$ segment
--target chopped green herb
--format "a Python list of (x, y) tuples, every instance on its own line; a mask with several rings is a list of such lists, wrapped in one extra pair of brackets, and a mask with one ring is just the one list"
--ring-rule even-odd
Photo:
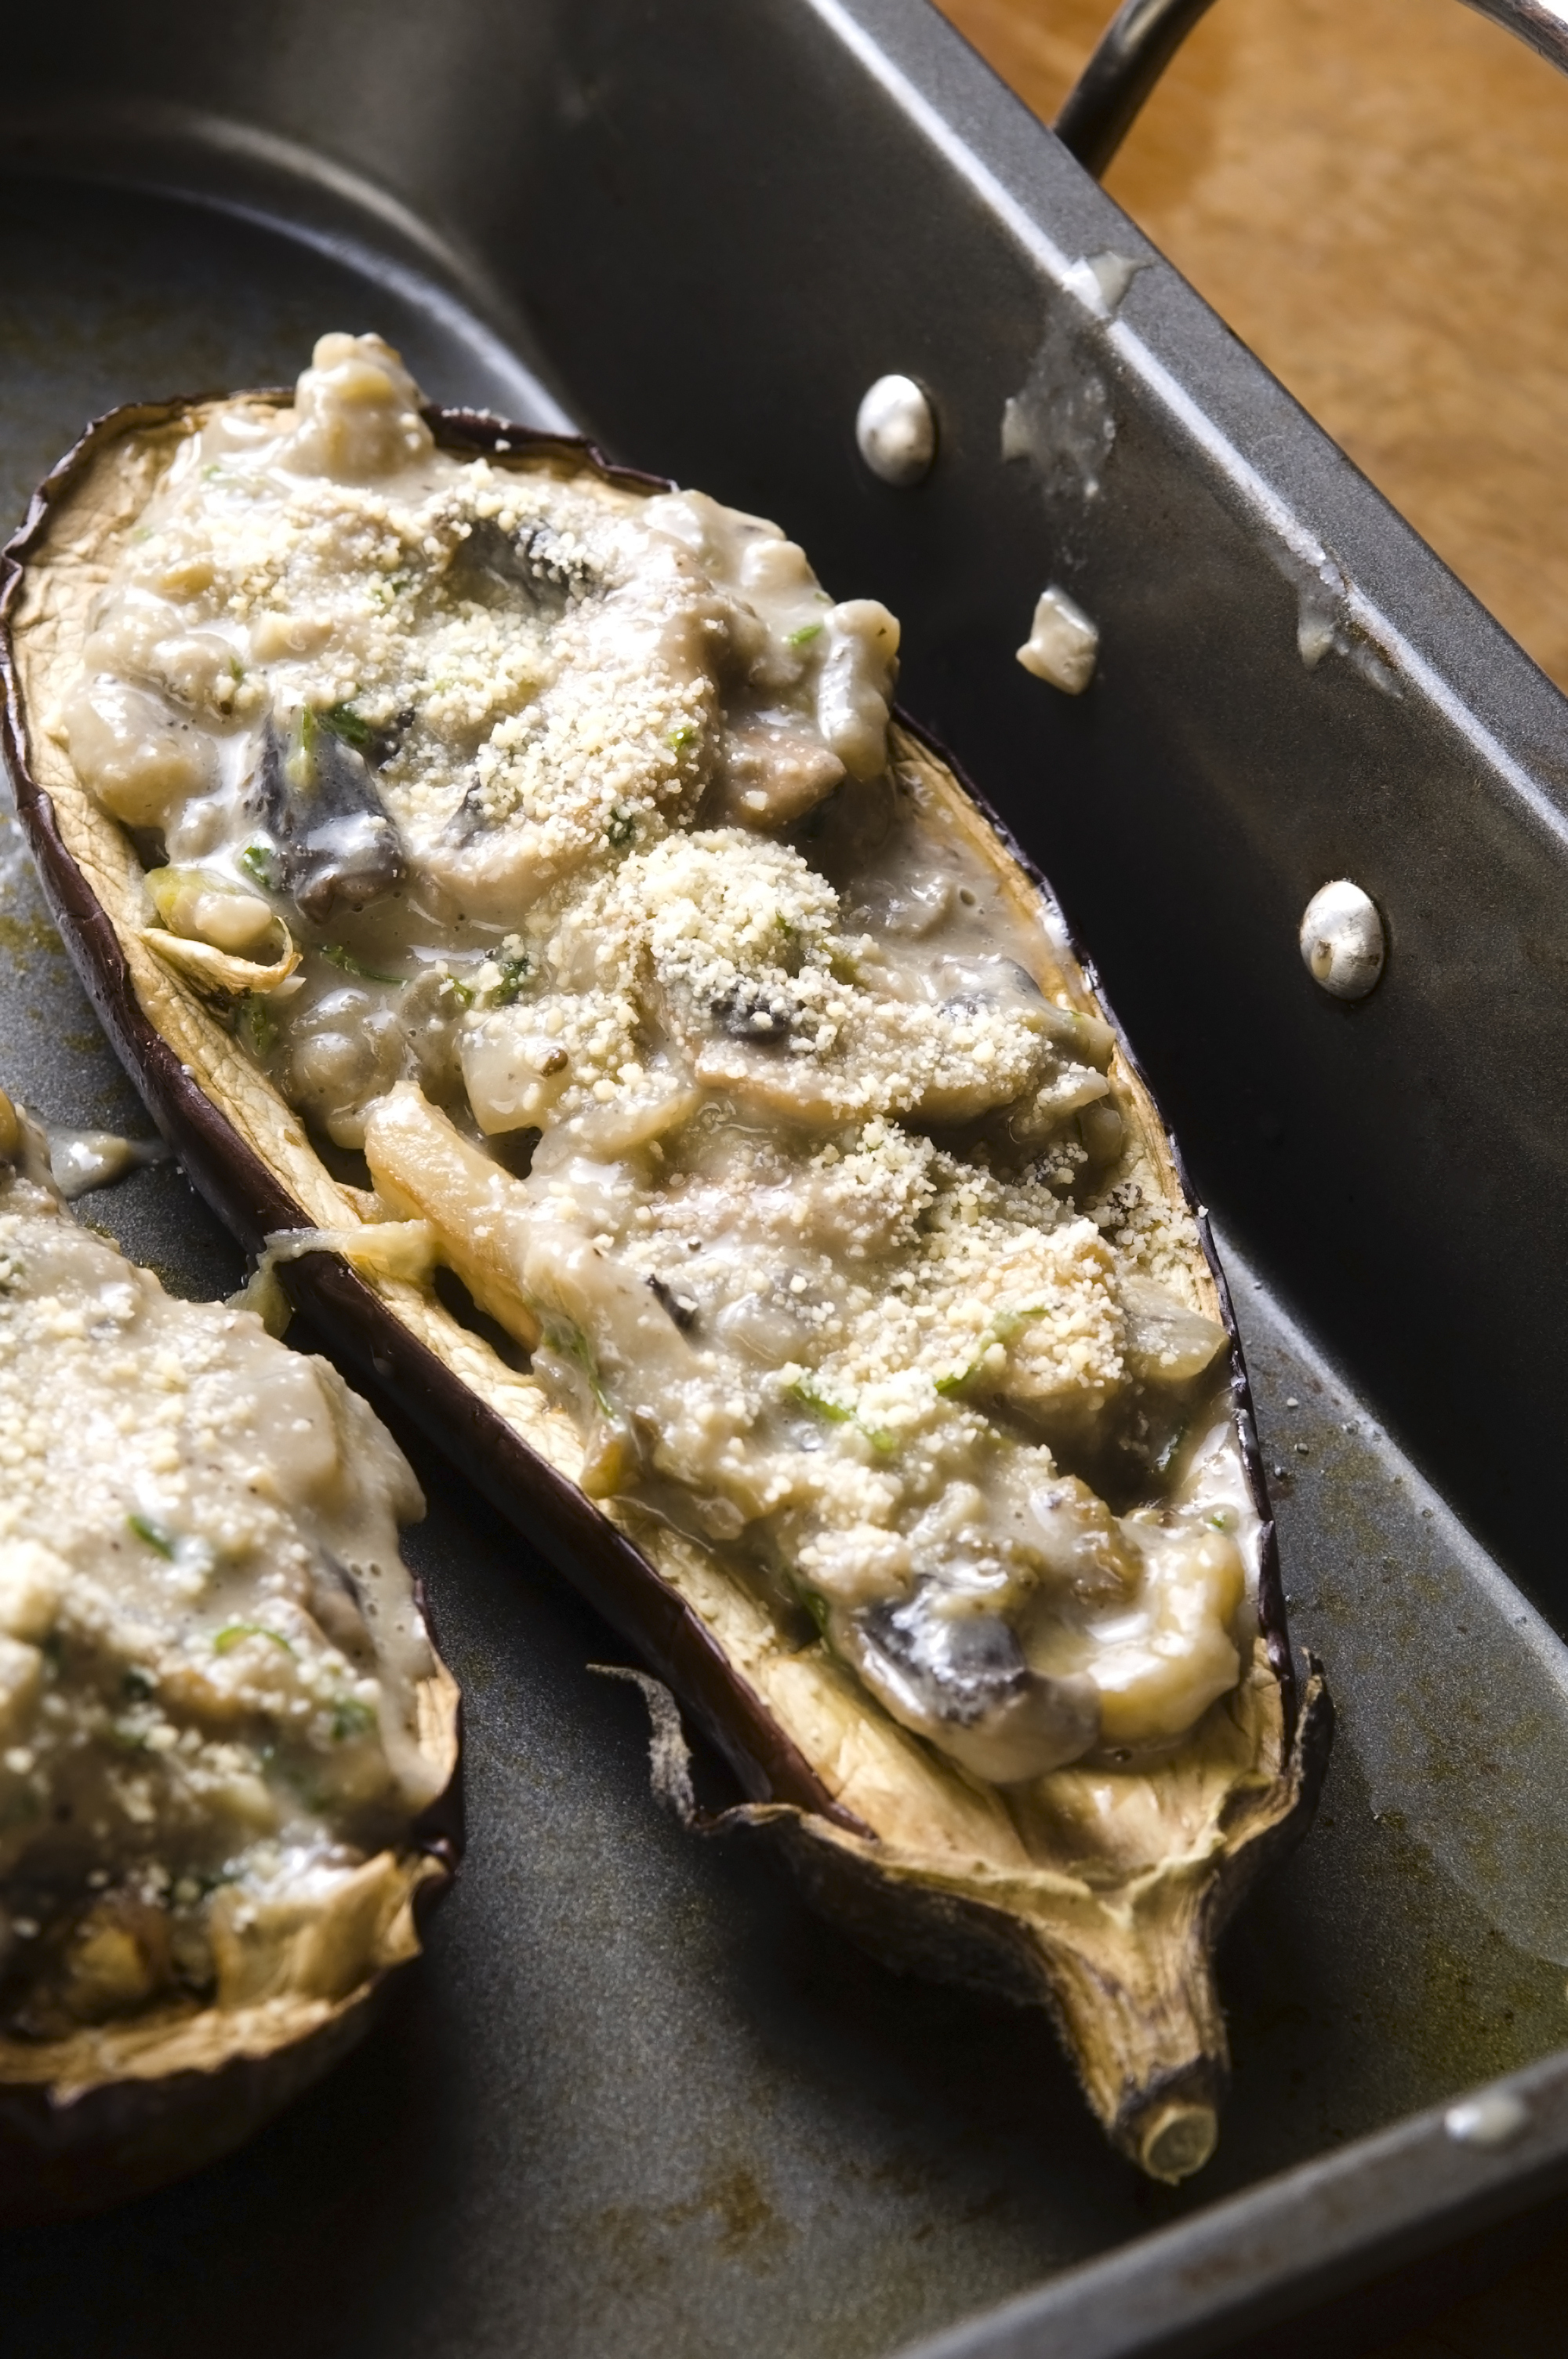
[(797, 647), (807, 644), (821, 634), (824, 625), (818, 622), (804, 625), (787, 635), (787, 644)]
[(280, 881), (280, 869), (276, 852), (269, 843), (252, 842), (238, 855), (237, 864), (252, 881), (267, 892), (277, 891)]
[(634, 814), (622, 808), (618, 808), (612, 812), (606, 830), (607, 840), (614, 849), (626, 849), (634, 841), (637, 832), (637, 821)]
[(574, 1322), (557, 1319), (546, 1319), (544, 1322), (545, 1340), (556, 1351), (582, 1368), (597, 1408), (609, 1419), (616, 1414), (614, 1404), (604, 1388), (591, 1344), (585, 1332)]
[(1028, 1305), (1000, 1314), (991, 1321), (982, 1335), (976, 1355), (965, 1368), (936, 1380), (935, 1388), (940, 1396), (949, 1398), (962, 1395), (984, 1372), (987, 1354), (993, 1343), (1010, 1344), (1028, 1323), (1043, 1315), (1045, 1305)]
[(376, 1713), (373, 1707), (353, 1697), (342, 1697), (334, 1701), (330, 1733), (334, 1742), (343, 1742), (370, 1733), (376, 1726)]
[(266, 1638), (292, 1658), (296, 1652), (289, 1642), (279, 1634), (263, 1625), (248, 1622), (239, 1622), (225, 1625), (213, 1637), (213, 1650), (220, 1655), (225, 1655), (246, 1637), (256, 1636)]
[(513, 1005), (533, 980), (534, 962), (529, 952), (522, 951), (517, 956), (496, 961), (500, 970), (501, 980), (488, 995), (492, 1004), (500, 1006)]
[(287, 768), (291, 780), (302, 792), (311, 791), (319, 784), (320, 739), (326, 735), (362, 754), (384, 745), (380, 735), (345, 703), (319, 710), (308, 704), (301, 708), (297, 725), (297, 744)]
[(237, 1027), (243, 1043), (258, 1060), (265, 1059), (276, 1045), (279, 1037), (279, 1027), (264, 994), (247, 993), (239, 1003)]
[(237, 684), (243, 682), (245, 677), (245, 668), (237, 654), (231, 653), (228, 661), (228, 668), (231, 677)]
[(374, 767), (385, 763), (397, 749), (401, 733), (415, 718), (412, 710), (399, 713), (391, 726), (368, 722), (350, 702), (343, 701), (315, 712), (315, 724), (362, 755)]
[(376, 745), (380, 734), (347, 702), (339, 702), (331, 707), (316, 712), (314, 717), (318, 724), (357, 751), (364, 752)]
[(818, 1591), (800, 1584), (796, 1589), (799, 1600), (821, 1636), (826, 1638), (828, 1629), (829, 1607), (827, 1600)]
[(1046, 1306), (1043, 1304), (1022, 1306), (999, 1315), (992, 1322), (991, 1332), (994, 1339), (1006, 1344), (1013, 1341), (1025, 1325), (1044, 1315)]
[(133, 1534), (165, 1558), (172, 1561), (176, 1553), (175, 1538), (164, 1527), (138, 1513), (133, 1513), (126, 1518), (128, 1527)]
[(893, 1430), (866, 1423), (854, 1408), (849, 1407), (823, 1394), (808, 1377), (786, 1386), (786, 1396), (829, 1424), (853, 1424), (880, 1455), (893, 1455), (902, 1448), (902, 1437)]
[(148, 1673), (134, 1665), (126, 1669), (122, 1680), (122, 1694), (130, 1701), (146, 1701), (156, 1693), (156, 1682)]
[(674, 750), (681, 753), (697, 742), (699, 734), (696, 725), (688, 723), (683, 723), (671, 729), (667, 736), (667, 742)]
[(806, 1375), (790, 1383), (785, 1388), (786, 1397), (814, 1415), (830, 1423), (855, 1422), (855, 1411), (821, 1392), (810, 1375)]
[(320, 954), (341, 971), (353, 977), (402, 988), (408, 979), (368, 966), (341, 943), (320, 945)]

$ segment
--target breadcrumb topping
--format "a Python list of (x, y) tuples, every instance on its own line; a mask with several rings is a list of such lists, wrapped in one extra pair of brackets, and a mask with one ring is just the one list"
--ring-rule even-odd
[(886, 739), (899, 626), (875, 601), (833, 602), (779, 528), (687, 491), (649, 496), (612, 486), (555, 451), (496, 460), (437, 451), (397, 357), (373, 339), (325, 338), (290, 409), (220, 408), (168, 474), (102, 603), (70, 722), (72, 758), (111, 809), (163, 828), (172, 867), (202, 865), (203, 886), (167, 903), (243, 934), (222, 891), (262, 893), (306, 947), (298, 974), (243, 1003), (239, 1031), (295, 1105), (341, 1148), (361, 1148), (388, 1204), (428, 1218), (452, 1266), (532, 1349), (534, 1375), (579, 1422), (591, 1491), (639, 1495), (762, 1572), (857, 1669), (887, 1707), (983, 1777), (1028, 1777), (1110, 1740), (1163, 1744), (1238, 1675), (1240, 1575), (1208, 1520), (1239, 1481), (1210, 1446), (1223, 1426), (1222, 1330), (1200, 1310), (1193, 1223), (1171, 1203), (1129, 1119), (1111, 1031), (1052, 982), (1063, 971)]
[(42, 1191), (16, 1180), (0, 1196), (0, 2024), (41, 2038), (174, 1994), (231, 2001), (260, 1954), (233, 1913), (298, 1910), (346, 1885), (433, 1798), (432, 1772), (416, 1742), (414, 1689), (433, 1662), (397, 1548), (395, 1518), (423, 1511), (416, 1484), (389, 1436), (327, 1365), (284, 1350), (248, 1311), (176, 1300), (107, 1243), (77, 1228)]

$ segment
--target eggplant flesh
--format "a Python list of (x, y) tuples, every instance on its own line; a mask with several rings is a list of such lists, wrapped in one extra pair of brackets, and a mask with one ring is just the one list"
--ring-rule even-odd
[[(103, 585), (149, 501), (223, 405), (172, 404), (100, 420), (47, 482), (10, 553), (4, 599), (7, 745), (22, 817), (64, 932), (130, 1069), (202, 1189), (253, 1250), (269, 1232), (312, 1230), (326, 1251), (288, 1264), (288, 1282), (523, 1526), (549, 1533), (569, 1570), (725, 1748), (755, 1799), (745, 1822), (788, 1857), (814, 1902), (892, 1962), (1000, 1988), (1054, 2011), (1094, 2108), (1117, 2143), (1154, 2177), (1184, 2177), (1212, 2151), (1228, 2060), (1211, 1962), (1222, 1920), (1264, 1859), (1303, 1830), (1322, 1776), (1330, 1713), (1316, 1669), (1298, 1695), (1287, 1646), (1273, 1537), (1224, 1285), (1152, 1102), (1044, 887), (942, 758), (907, 723), (878, 722), (843, 655), (843, 625), (815, 623), (817, 725), (766, 679), (767, 651), (719, 676), (684, 817), (710, 841), (749, 826), (797, 859), (891, 778), (979, 891), (998, 940), (914, 961), (943, 1024), (962, 1028), (981, 1002), (1028, 1030), (1046, 1086), (986, 1105), (938, 1059), (908, 1125), (951, 1159), (1015, 1169), (1076, 1127), (1061, 1183), (1073, 1211), (1121, 1187), (1165, 1240), (1159, 1282), (1130, 1260), (1119, 1292), (1125, 1365), (1188, 1372), (1134, 1388), (1137, 1419), (1098, 1440), (1057, 1425), (1056, 1450), (1114, 1488), (1153, 1549), (1177, 1484), (1202, 1461), (1248, 1578), (1220, 1639), (1231, 1657), (1193, 1716), (1124, 1742), (1080, 1643), (1029, 1644), (979, 1595), (956, 1617), (945, 1566), (926, 1556), (894, 1591), (869, 1598), (804, 1592), (739, 1548), (731, 1500), (696, 1516), (661, 1451), (656, 1403), (617, 1396), (561, 1308), (525, 1279), (546, 1152), (521, 1180), (477, 1139), (452, 1076), (394, 1064), (343, 1144), (366, 1143), (378, 1196), (333, 1178), (247, 1029), (251, 996), (206, 989), (150, 950), (143, 842), (81, 783), (62, 720)], [(847, 1137), (838, 1083), (796, 1050), (818, 984), (797, 955), (705, 984), (678, 963), (659, 977), (664, 1139), (699, 1136), (714, 1105)], [(508, 919), (552, 888), (523, 863), (495, 899), (474, 860), (484, 800), (470, 778), (424, 850), (447, 945), (504, 1011), (537, 987), (530, 951)], [(462, 413), (422, 412), (434, 449), (484, 462), (493, 482), (533, 477), (597, 488), (628, 516), (662, 488), (609, 467), (590, 449)], [(460, 560), (471, 609), (524, 601), (545, 628), (592, 587), (592, 571), (535, 538), (487, 536)], [(694, 1349), (711, 1310), (681, 1267), (636, 1277), (653, 1350)], [(521, 1375), (432, 1291), (416, 1230), (534, 1357)], [(230, 408), (245, 428), (319, 434), (319, 404), (248, 397)], [(832, 1437), (846, 1407), (802, 1371), (794, 1406)], [(633, 858), (639, 812), (612, 801), (594, 824), (612, 851)], [(476, 1173), (495, 1217), (462, 1223), (450, 1213)], [(955, 1363), (944, 1397), (972, 1400), (984, 1380)], [(405, 931), (402, 967), (368, 979), (399, 994), (411, 986)], [(856, 1414), (862, 1457), (885, 1456), (880, 1433)], [(1229, 1351), (1205, 1366), (1204, 1329), (1224, 1328)], [(373, 930), (347, 972), (374, 968)]]
[(123, 2201), (235, 2146), (336, 2060), (369, 2027), (391, 1976), (420, 1949), (417, 1922), (449, 1880), (456, 1858), (457, 1690), (428, 1641), (415, 1586), (398, 1559), (395, 1521), (423, 1512), (423, 1499), (392, 1439), (328, 1364), (290, 1353), (233, 1306), (180, 1302), (63, 1209), (39, 1126), (0, 1093), (0, 1388), (11, 1448), (0, 1565), (0, 2219), (38, 2221)]

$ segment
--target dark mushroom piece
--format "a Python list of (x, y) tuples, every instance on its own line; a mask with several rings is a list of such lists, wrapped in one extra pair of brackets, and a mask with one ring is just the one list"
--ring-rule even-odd
[(948, 1752), (975, 1776), (1001, 1786), (1021, 1783), (1082, 1757), (1098, 1738), (1099, 1711), (1094, 1682), (1084, 1676), (1055, 1678), (1031, 1669), (1014, 1629), (1000, 1615), (981, 1610), (943, 1614), (938, 1594), (927, 1584), (903, 1602), (861, 1611), (844, 1636), (845, 1650), (896, 1719), (920, 1729), (935, 1720), (944, 1724)]
[(401, 882), (407, 867), (397, 831), (382, 804), (366, 756), (378, 742), (364, 731), (361, 745), (349, 742), (337, 717), (305, 707), (291, 742), (284, 738), (270, 717), (264, 726), (258, 759), (243, 798), (261, 834), (257, 864), (275, 890), (291, 899), (308, 919), (319, 925), (340, 912), (358, 910)]

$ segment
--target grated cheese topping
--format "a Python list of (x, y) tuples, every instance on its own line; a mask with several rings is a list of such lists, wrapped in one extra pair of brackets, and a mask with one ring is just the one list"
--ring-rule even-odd
[(416, 1484), (391, 1438), (327, 1364), (284, 1350), (248, 1311), (176, 1300), (104, 1240), (76, 1227), (47, 1190), (7, 1172), (0, 1199), (0, 2035), (38, 2040), (156, 2005), (241, 2005), (266, 1977), (276, 1943), (309, 1912), (351, 1898), (376, 1855), (431, 1801), (440, 1778), (417, 1744), (416, 1685), (434, 1663), (397, 1545), (397, 1521), (424, 1512)]
[[(319, 1135), (367, 1161), (387, 1208), (431, 1223), (442, 1255), (533, 1352), (533, 1374), (579, 1421), (590, 1491), (637, 1496), (723, 1550), (818, 1629), (889, 1710), (979, 1777), (1019, 1783), (1069, 1760), (1172, 1744), (1235, 1681), (1251, 1637), (1246, 1579), (1256, 1527), (1227, 1423), (1222, 1332), (1195, 1303), (1191, 1225), (1171, 1212), (1122, 1119), (1111, 1034), (1040, 987), (1041, 945), (933, 810), (918, 774), (890, 762), (887, 727), (899, 626), (875, 601), (832, 602), (778, 528), (692, 493), (624, 489), (552, 449), (502, 460), (438, 451), (398, 357), (373, 337), (321, 340), (291, 408), (243, 401), (218, 408), (171, 465), (102, 597), (65, 723), (74, 763), (108, 810), (162, 836), (157, 908), (224, 952), (240, 1037)], [(277, 920), (305, 954), (293, 972), (265, 929)], [(248, 989), (232, 945), (256, 941)]]

